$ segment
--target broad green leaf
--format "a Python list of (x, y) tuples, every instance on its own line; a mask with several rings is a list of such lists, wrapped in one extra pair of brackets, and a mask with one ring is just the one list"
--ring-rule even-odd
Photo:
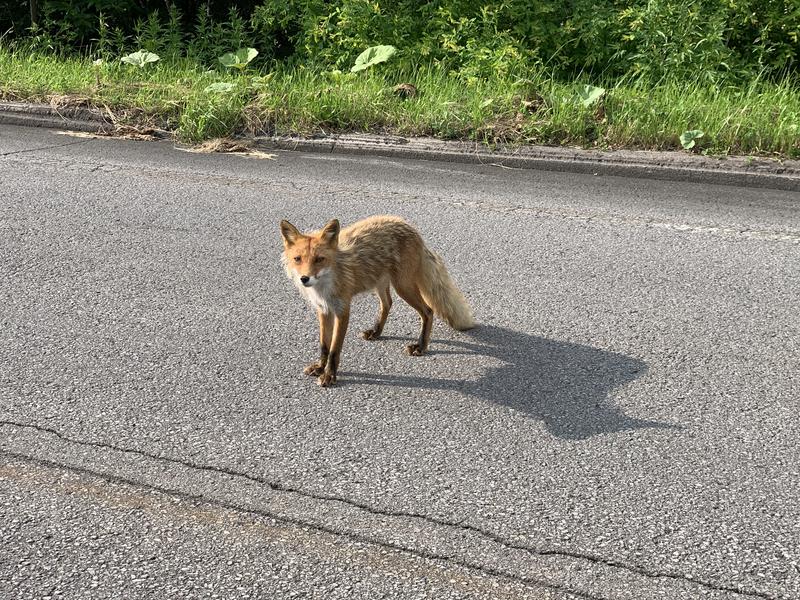
[(684, 149), (690, 149), (694, 147), (696, 143), (696, 139), (700, 138), (704, 136), (704, 132), (700, 130), (689, 130), (691, 131), (686, 131), (680, 135), (680, 142)]
[(226, 93), (230, 92), (235, 88), (234, 84), (226, 82), (217, 82), (207, 86), (204, 90), (204, 92), (209, 93)]
[(254, 89), (266, 89), (273, 77), (275, 73), (269, 73), (262, 76), (255, 76), (250, 79), (250, 86)]
[(368, 48), (357, 57), (354, 65), (351, 69), (351, 72), (358, 72), (371, 67), (376, 64), (386, 61), (394, 55), (397, 51), (396, 47), (389, 45), (380, 45)]
[(581, 102), (585, 107), (589, 107), (602, 97), (606, 91), (605, 88), (593, 86), (588, 84), (581, 86), (578, 90), (578, 95)]
[(159, 55), (143, 50), (139, 50), (138, 52), (132, 53), (121, 58), (122, 62), (142, 68), (147, 64), (156, 62), (160, 60)]
[(225, 54), (218, 59), (222, 65), (228, 68), (235, 68), (242, 70), (258, 55), (258, 51), (254, 48), (240, 48), (234, 52)]

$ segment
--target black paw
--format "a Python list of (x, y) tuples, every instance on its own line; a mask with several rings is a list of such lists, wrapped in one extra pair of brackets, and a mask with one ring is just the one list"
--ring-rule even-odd
[(324, 372), (319, 376), (317, 381), (318, 385), (322, 387), (329, 387), (333, 385), (336, 381), (336, 375), (332, 373)]
[(419, 344), (410, 344), (405, 347), (406, 353), (411, 356), (420, 356), (424, 355), (425, 351)]
[(304, 374), (311, 376), (318, 376), (322, 374), (325, 368), (318, 363), (313, 363), (309, 365), (304, 369)]

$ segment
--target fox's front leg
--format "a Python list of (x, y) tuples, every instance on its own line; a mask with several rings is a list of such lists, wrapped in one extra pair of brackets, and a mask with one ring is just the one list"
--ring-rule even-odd
[(323, 372), (318, 379), (318, 384), (323, 387), (328, 387), (336, 382), (336, 375), (339, 363), (340, 355), (349, 321), (349, 312), (350, 308), (348, 305), (341, 313), (335, 316), (331, 346)]
[(333, 336), (334, 322), (334, 315), (331, 313), (325, 313), (319, 310), (317, 311), (320, 333), (319, 335), (320, 357), (318, 361), (309, 365), (304, 370), (304, 374), (312, 376), (319, 376), (324, 372), (329, 356)]

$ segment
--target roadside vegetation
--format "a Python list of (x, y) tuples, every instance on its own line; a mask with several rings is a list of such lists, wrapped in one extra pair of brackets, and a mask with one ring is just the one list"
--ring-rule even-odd
[(800, 77), (796, 66), (800, 41), (800, 8), (791, 0), (668, 0), (560, 3), (519, 0), (484, 4), (453, 0), (441, 0), (421, 5), (413, 2), (278, 0), (241, 4), (217, 15), (209, 2), (192, 12), (171, 4), (169, 11), (141, 9), (142, 4), (99, 0), (82, 13), (65, 1), (41, 0), (35, 27), (21, 10), (11, 14), (10, 31), (0, 41), (0, 99), (40, 101), (100, 108), (122, 125), (164, 127), (189, 142), (237, 134), (302, 134), (376, 132), (471, 140), (484, 143), (532, 143), (607, 148), (682, 149), (701, 153), (800, 156)]

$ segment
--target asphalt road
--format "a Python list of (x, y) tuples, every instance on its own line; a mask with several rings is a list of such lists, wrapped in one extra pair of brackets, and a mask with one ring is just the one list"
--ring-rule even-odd
[[(186, 153), (168, 144), (62, 136), (49, 131), (1, 126), (0, 142), (0, 598), (605, 598), (800, 598), (800, 196), (790, 192), (362, 157), (278, 152), (274, 160)], [(381, 342), (365, 342), (356, 335), (378, 309), (370, 296), (356, 302), (336, 388), (321, 389), (301, 371), (316, 353), (316, 321), (280, 268), (280, 218), (311, 229), (336, 216), (344, 223), (375, 213), (399, 213), (414, 222), (447, 263), (475, 310), (479, 328), (459, 334), (436, 322), (429, 356), (412, 359), (401, 350), (419, 329), (415, 312), (397, 300)]]

